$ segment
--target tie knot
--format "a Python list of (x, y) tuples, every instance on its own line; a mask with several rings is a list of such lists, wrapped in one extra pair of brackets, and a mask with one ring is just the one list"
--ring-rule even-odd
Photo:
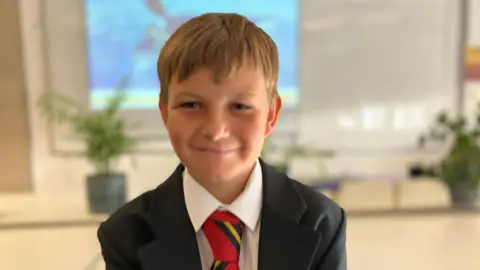
[(239, 218), (227, 211), (215, 211), (205, 222), (203, 226), (203, 230), (208, 240), (213, 253), (214, 259), (218, 261), (238, 263), (242, 237), (245, 227)]
[(230, 212), (228, 211), (223, 211), (217, 210), (210, 215), (208, 219), (211, 220), (223, 222), (229, 222), (229, 223), (237, 225), (242, 224), (241, 220), (236, 216)]

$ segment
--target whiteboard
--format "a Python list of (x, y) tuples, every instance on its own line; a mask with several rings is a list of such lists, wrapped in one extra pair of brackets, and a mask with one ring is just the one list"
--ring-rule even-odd
[(302, 19), (301, 95), (300, 142), (328, 149), (366, 151), (384, 149), (406, 149), (414, 147), (419, 133), (426, 129), (433, 115), (443, 108), (454, 113), (458, 90), (459, 32), (458, 14), (460, 1), (442, 0), (311, 0), (304, 1)]

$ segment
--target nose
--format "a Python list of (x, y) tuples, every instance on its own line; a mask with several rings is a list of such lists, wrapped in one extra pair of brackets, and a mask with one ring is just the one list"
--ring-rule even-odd
[(218, 111), (210, 111), (207, 115), (204, 120), (202, 128), (202, 134), (207, 138), (212, 141), (216, 141), (220, 140), (229, 136), (230, 134), (228, 127), (227, 118), (222, 112)]

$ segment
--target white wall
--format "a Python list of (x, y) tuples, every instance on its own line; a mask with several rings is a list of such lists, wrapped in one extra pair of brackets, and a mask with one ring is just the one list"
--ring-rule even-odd
[[(35, 105), (36, 100), (45, 89), (46, 83), (44, 69), (45, 60), (43, 44), (44, 40), (40, 20), (40, 8), (41, 0), (21, 0), (22, 22), (27, 80), (27, 86), (29, 97), (32, 148), (32, 164), (36, 194), (45, 196), (56, 194), (82, 197), (84, 188), (84, 176), (92, 170), (83, 160), (74, 158), (54, 157), (49, 151), (48, 126), (44, 119), (38, 114)], [(380, 174), (405, 174), (407, 165), (413, 161), (421, 159), (436, 159), (439, 154), (427, 154), (404, 150), (400, 152), (382, 153), (367, 153), (342, 156), (327, 162), (331, 172), (373, 175)], [(135, 170), (127, 160), (122, 161), (122, 166), (129, 176), (130, 197), (133, 197), (145, 190), (154, 187), (165, 179), (171, 172), (178, 162), (177, 158), (173, 154), (164, 156), (144, 155), (136, 155), (136, 161), (139, 167)]]
[[(480, 47), (480, 1), (476, 0), (470, 0), (470, 13), (469, 24), (468, 39), (467, 41), (468, 45), (473, 46)], [(465, 109), (467, 114), (472, 112), (475, 108), (475, 106), (480, 100), (480, 82), (470, 82), (472, 81), (466, 83), (465, 88)]]
[(468, 40), (469, 44), (480, 46), (480, 1), (476, 0), (469, 0), (470, 4), (470, 8), (469, 27)]

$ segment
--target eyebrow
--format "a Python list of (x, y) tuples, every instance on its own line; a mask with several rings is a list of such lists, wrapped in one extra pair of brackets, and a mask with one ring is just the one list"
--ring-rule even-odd
[(194, 98), (201, 98), (201, 96), (195, 93), (187, 91), (181, 91), (183, 92), (176, 93), (174, 96), (178, 97), (187, 96)]
[(245, 92), (243, 91), (239, 93), (235, 96), (238, 97), (251, 97), (256, 96), (256, 94), (251, 92)]
[[(182, 92), (178, 92), (173, 96), (178, 97), (189, 97), (197, 99), (199, 99), (203, 98), (202, 96), (196, 93), (189, 91), (180, 91)], [(242, 91), (235, 95), (236, 98), (253, 97), (255, 96), (255, 93)]]

